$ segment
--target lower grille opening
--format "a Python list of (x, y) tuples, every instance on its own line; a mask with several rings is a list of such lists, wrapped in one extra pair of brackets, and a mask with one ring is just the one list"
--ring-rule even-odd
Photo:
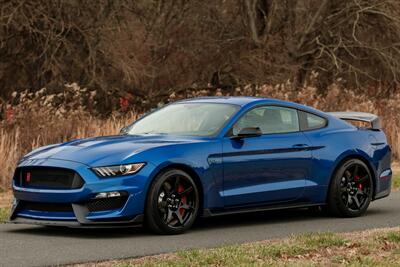
[(94, 199), (89, 201), (86, 205), (89, 211), (92, 212), (101, 211), (114, 210), (122, 208), (125, 204), (127, 200), (128, 196), (124, 196), (120, 197), (116, 197), (100, 199)]
[(41, 211), (50, 212), (73, 212), (72, 205), (67, 203), (49, 203), (39, 202), (21, 201), (19, 205), (19, 208), (25, 210)]

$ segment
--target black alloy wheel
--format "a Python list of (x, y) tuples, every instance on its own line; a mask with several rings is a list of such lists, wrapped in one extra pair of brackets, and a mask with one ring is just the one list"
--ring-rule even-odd
[(184, 232), (190, 228), (194, 222), (197, 216), (199, 208), (199, 195), (198, 190), (194, 181), (187, 173), (177, 169), (171, 169), (162, 173), (156, 177), (150, 189), (147, 203), (146, 214), (146, 218), (147, 226), (154, 232), (162, 234), (179, 234)]
[(336, 172), (333, 178), (330, 189), (328, 203), (329, 209), (333, 214), (344, 217), (355, 217), (364, 214), (368, 207), (371, 201), (373, 192), (373, 185), (371, 173), (365, 163), (357, 159), (352, 159), (345, 162)]

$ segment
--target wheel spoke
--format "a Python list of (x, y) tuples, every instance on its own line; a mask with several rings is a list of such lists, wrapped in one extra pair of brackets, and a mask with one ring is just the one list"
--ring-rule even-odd
[(359, 179), (358, 181), (359, 183), (363, 183), (365, 180), (366, 182), (369, 177), (369, 175), (365, 175), (365, 176)]
[(163, 187), (164, 189), (167, 194), (167, 195), (171, 193), (171, 189), (172, 189), (171, 185), (167, 182), (166, 181), (163, 185)]
[(184, 210), (190, 211), (194, 209), (195, 208), (191, 205), (187, 204), (183, 204), (179, 207), (184, 209), (186, 209)]
[(358, 210), (361, 206), (359, 200), (357, 196), (356, 194), (356, 196), (352, 196), (353, 201), (355, 204)]
[(356, 163), (354, 170), (353, 177), (354, 177), (358, 176), (359, 167)]
[(183, 225), (183, 221), (184, 223), (182, 216), (179, 211), (179, 208), (178, 210), (174, 212), (174, 213), (178, 220), (181, 225)]
[(190, 187), (189, 187), (183, 191), (179, 193), (178, 194), (182, 196), (186, 195), (191, 192), (192, 192), (193, 188), (191, 185)]
[(180, 177), (178, 176), (176, 176), (174, 188), (175, 193), (179, 192), (178, 191), (179, 184), (180, 180)]
[(167, 214), (167, 209), (163, 208), (164, 207), (159, 207), (159, 211), (163, 214)]
[(347, 200), (346, 207), (347, 207), (353, 203), (353, 200), (351, 196), (349, 195), (347, 196)]
[(164, 210), (164, 214), (165, 213), (165, 209), (167, 206), (167, 202), (165, 201), (161, 201), (163, 202), (159, 202), (158, 205), (158, 206), (160, 210)]
[(358, 189), (356, 193), (356, 196), (368, 197), (368, 194), (362, 190)]
[(168, 213), (166, 221), (166, 224), (170, 224), (173, 219), (174, 219), (173, 214), (174, 214), (173, 211), (172, 212), (169, 208), (168, 210)]
[(348, 203), (348, 199), (347, 194), (342, 193), (341, 198), (342, 196), (342, 200), (346, 207), (347, 207)]
[(340, 192), (343, 193), (345, 193), (346, 192), (347, 194), (347, 187), (345, 186), (341, 186), (340, 188)]
[(193, 182), (184, 175), (177, 173), (166, 177), (159, 190), (159, 193), (157, 197), (157, 204), (159, 217), (166, 226), (173, 228), (179, 228), (183, 227), (195, 217), (198, 206), (198, 197), (196, 188)]
[(340, 179), (340, 186), (338, 190), (338, 193), (341, 199), (342, 204), (349, 210), (354, 211), (360, 211), (369, 201), (372, 189), (370, 180), (371, 176), (367, 168), (360, 163), (356, 162), (347, 167), (344, 171), (342, 176), (340, 176), (336, 179)]

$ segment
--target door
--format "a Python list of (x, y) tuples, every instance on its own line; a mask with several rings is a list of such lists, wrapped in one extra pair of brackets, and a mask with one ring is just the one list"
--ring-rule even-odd
[(292, 201), (302, 196), (306, 179), (310, 172), (311, 153), (307, 139), (300, 130), (297, 110), (285, 107), (275, 106), (262, 106), (253, 109), (244, 114), (235, 124), (232, 129), (230, 135), (235, 137), (243, 128), (258, 127), (261, 131), (261, 136), (246, 137), (235, 139), (226, 136), (223, 141), (223, 156), (224, 186), (223, 195), (225, 207), (256, 205), (267, 205), (282, 202)]

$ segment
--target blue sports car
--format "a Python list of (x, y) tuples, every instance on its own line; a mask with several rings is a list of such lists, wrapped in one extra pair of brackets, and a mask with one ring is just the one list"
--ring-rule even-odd
[[(271, 209), (316, 206), (323, 206), (335, 216), (354, 217), (365, 213), (371, 201), (388, 196), (391, 189), (391, 151), (377, 116), (368, 113), (350, 112), (325, 113), (299, 104), (273, 99), (250, 97), (209, 97), (185, 100), (170, 104), (150, 113), (123, 129), (119, 135), (84, 139), (42, 147), (24, 156), (18, 163), (13, 179), (14, 202), (10, 221), (16, 223), (77, 227), (111, 227), (144, 224), (156, 233), (177, 234), (188, 230), (199, 215), (204, 217)], [(364, 127), (353, 126), (347, 120), (364, 121)]]

